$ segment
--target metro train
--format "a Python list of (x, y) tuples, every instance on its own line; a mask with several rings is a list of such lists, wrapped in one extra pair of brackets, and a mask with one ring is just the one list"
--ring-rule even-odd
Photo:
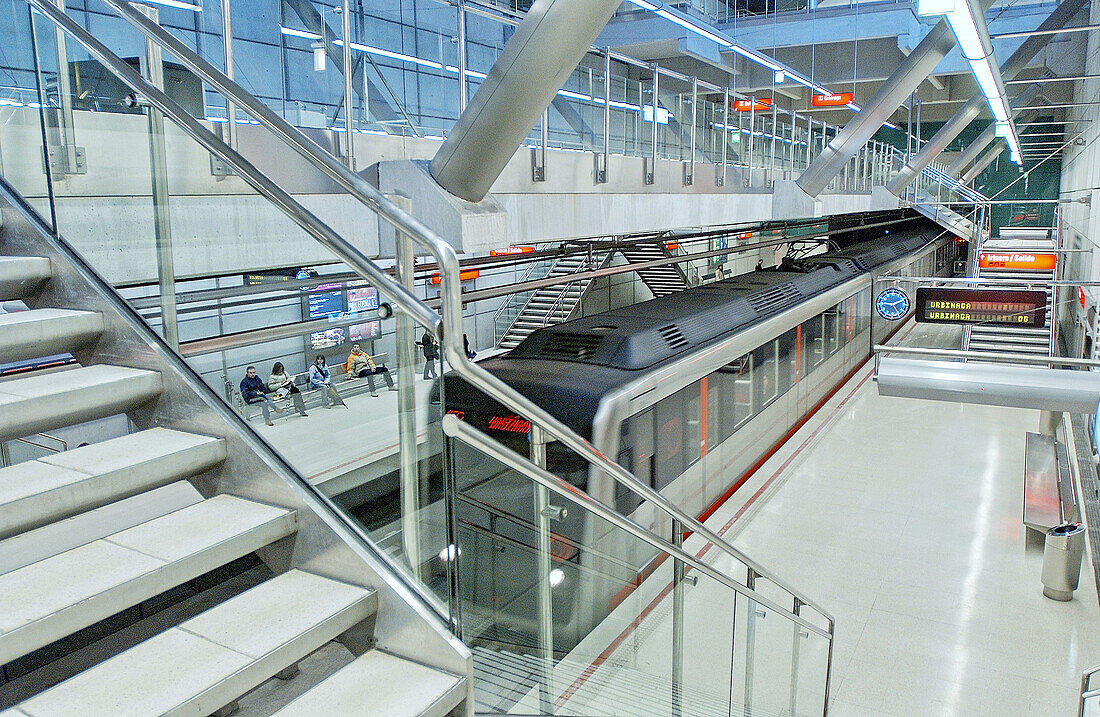
[[(887, 322), (873, 315), (873, 281), (879, 275), (950, 275), (957, 250), (954, 238), (930, 222), (917, 218), (874, 239), (636, 304), (540, 329), (507, 354), (482, 361), (481, 365), (546, 409), (645, 482), (692, 514), (703, 515), (731, 494), (745, 477), (869, 356), (873, 346), (903, 322)], [(535, 580), (537, 535), (531, 482), (456, 440), (446, 440), (446, 458), (456, 466), (454, 511), (460, 530), (459, 590), (466, 612), (507, 628), (489, 639), (512, 644), (534, 641), (537, 594)], [(555, 650), (568, 651), (614, 608), (652, 567), (656, 556), (651, 547), (571, 505), (551, 524)], [(591, 467), (561, 444), (547, 445), (547, 469), (664, 537), (671, 538), (672, 524), (603, 472)], [(455, 375), (443, 376), (444, 409), (524, 455), (529, 454), (528, 423)]]

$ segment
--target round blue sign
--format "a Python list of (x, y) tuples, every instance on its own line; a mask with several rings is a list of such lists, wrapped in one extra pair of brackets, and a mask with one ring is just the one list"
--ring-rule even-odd
[(881, 318), (891, 321), (896, 321), (906, 317), (911, 307), (910, 297), (904, 292), (897, 288), (888, 288), (880, 293), (877, 298), (875, 304), (877, 312)]

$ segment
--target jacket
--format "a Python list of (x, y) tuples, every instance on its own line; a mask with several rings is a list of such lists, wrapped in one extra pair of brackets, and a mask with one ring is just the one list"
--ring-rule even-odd
[(434, 359), (438, 357), (437, 346), (433, 338), (429, 333), (425, 332), (422, 337), (421, 340), (423, 354), (426, 359)]
[(375, 371), (377, 367), (372, 358), (367, 354), (363, 352), (353, 353), (349, 355), (346, 366), (346, 372), (351, 376), (358, 376), (361, 371), (366, 370)]
[(240, 382), (240, 389), (242, 397), (246, 402), (250, 402), (259, 397), (265, 395), (268, 391), (262, 379), (258, 376), (252, 378), (246, 377)]
[(267, 381), (267, 387), (269, 391), (276, 392), (283, 388), (284, 384), (288, 382), (293, 386), (293, 376), (284, 373), (282, 374), (271, 374)]
[(311, 389), (317, 389), (329, 383), (330, 379), (330, 372), (327, 366), (323, 367), (315, 363), (310, 366), (309, 375), (310, 385)]

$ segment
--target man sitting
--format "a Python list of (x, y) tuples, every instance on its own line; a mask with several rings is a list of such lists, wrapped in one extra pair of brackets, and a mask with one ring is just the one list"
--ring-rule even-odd
[(267, 395), (269, 391), (263, 380), (257, 375), (255, 366), (248, 366), (246, 370), (246, 377), (240, 382), (240, 390), (243, 400), (249, 404), (260, 404), (266, 425), (270, 426), (274, 425), (270, 418), (270, 408), (274, 408), (277, 413), (282, 413), (282, 409), (275, 405), (271, 398)]
[(393, 380), (388, 369), (384, 366), (378, 366), (369, 355), (361, 350), (360, 346), (357, 342), (353, 347), (346, 364), (346, 372), (349, 379), (360, 378), (367, 378), (370, 391), (372, 397), (377, 397), (374, 380), (375, 375), (381, 374), (386, 382), (390, 391), (396, 390)]

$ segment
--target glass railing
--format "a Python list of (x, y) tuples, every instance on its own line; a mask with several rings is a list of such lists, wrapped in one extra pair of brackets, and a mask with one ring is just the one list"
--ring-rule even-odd
[(1084, 672), (1082, 677), (1080, 697), (1078, 712), (1078, 717), (1100, 717), (1100, 664)]
[[(647, 715), (736, 715), (761, 714), (824, 715), (831, 637), (826, 617), (797, 606), (794, 613), (777, 607), (780, 593), (743, 566), (737, 581), (717, 572), (681, 548), (674, 522), (668, 538), (661, 538), (577, 490), (578, 476), (540, 470), (537, 466), (557, 459), (539, 440), (514, 442), (531, 460), (451, 416), (443, 420), (450, 442), (449, 460), (463, 467), (455, 486), (456, 543), (451, 553), (463, 558), (457, 571), (462, 612), (462, 638), (491, 671), (499, 653), (535, 655), (526, 674), (512, 666), (507, 685), (518, 688), (510, 714), (613, 716), (626, 704), (645, 703)], [(486, 693), (481, 702), (493, 702), (502, 678), (476, 687)]]
[[(595, 626), (611, 625), (624, 588), (656, 585), (665, 569), (682, 590), (677, 567), (699, 585), (713, 579), (731, 612), (726, 630), (737, 638), (754, 671), (731, 674), (731, 712), (741, 705), (825, 701), (828, 679), (815, 668), (814, 634), (831, 646), (832, 619), (821, 611), (614, 462), (550, 414), (465, 358), (459, 272), (454, 250), (341, 164), (226, 79), (128, 4), (115, 8), (134, 28), (131, 47), (156, 39), (140, 67), (149, 81), (50, 3), (34, 0), (24, 26), (15, 28), (35, 57), (40, 106), (12, 108), (29, 140), (5, 157), (4, 169), (53, 227), (240, 414), (240, 427), (267, 442), (295, 472), (342, 510), (341, 517), (390, 553), (395, 563), (436, 596), (439, 608), (464, 637), (487, 629), (516, 638), (518, 649), (585, 656)], [(541, 526), (568, 518), (562, 502), (530, 509), (498, 490), (497, 470), (471, 471), (477, 456), (455, 462), (440, 428), (449, 404), (432, 338), (439, 339), (454, 372), (518, 416), (516, 425), (545, 430), (561, 477), (594, 469), (606, 472), (669, 526), (658, 539), (596, 506), (576, 485), (570, 494), (577, 524), (548, 539)], [(237, 136), (239, 154), (158, 88), (161, 51), (167, 66), (183, 64), (206, 79), (202, 92), (222, 91), (247, 119)], [(71, 122), (53, 115), (80, 99), (80, 84), (65, 76), (71, 62), (122, 83), (128, 91), (116, 111), (79, 111)], [(603, 601), (566, 600), (534, 621), (521, 614), (541, 588), (540, 570), (550, 561), (597, 591)], [(673, 547), (685, 531), (716, 546), (737, 564), (732, 573), (719, 572)], [(519, 559), (496, 564), (501, 577), (527, 572), (527, 589), (501, 585), (475, 593), (483, 561), (494, 561), (511, 540)], [(435, 257), (444, 315), (427, 308), (428, 276), (414, 266), (414, 242)], [(690, 685), (703, 685), (684, 646), (684, 667), (637, 665), (670, 676), (678, 687), (669, 699), (688, 699)], [(320, 170), (335, 184), (320, 194), (305, 191), (304, 174)], [(86, 149), (85, 162), (41, 161), (74, 147)], [(549, 617), (556, 608), (584, 618), (561, 626)], [(489, 536), (480, 535), (468, 514), (490, 522)], [(773, 677), (781, 672), (789, 687), (774, 693)], [(681, 638), (703, 623), (685, 619)], [(791, 630), (772, 634), (770, 625), (787, 622)], [(517, 493), (534, 492), (529, 474)], [(67, 132), (52, 133), (54, 120)]]

